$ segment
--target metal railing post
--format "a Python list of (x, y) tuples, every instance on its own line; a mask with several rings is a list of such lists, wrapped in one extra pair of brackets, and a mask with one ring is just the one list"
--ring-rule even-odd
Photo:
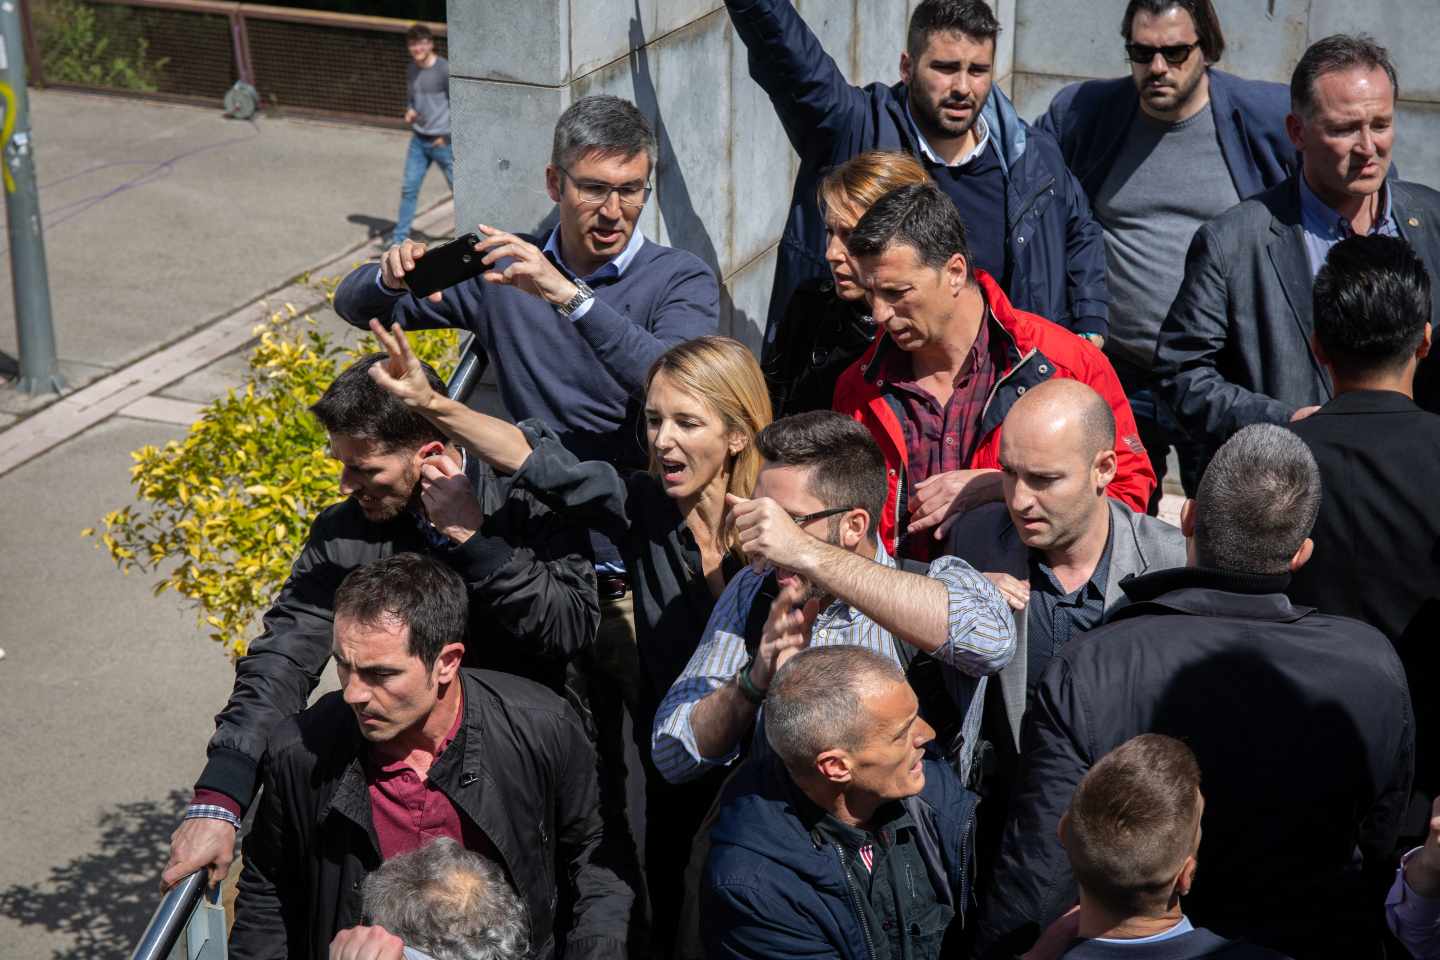
[(5, 192), (13, 294), (20, 352), (19, 388), (34, 395), (46, 391), (59, 392), (65, 387), (58, 368), (34, 161), (29, 125), (25, 47), (20, 11), (14, 2), (0, 2), (0, 95), (4, 100), (4, 117), (0, 132), (0, 148), (3, 152), (3, 184)]

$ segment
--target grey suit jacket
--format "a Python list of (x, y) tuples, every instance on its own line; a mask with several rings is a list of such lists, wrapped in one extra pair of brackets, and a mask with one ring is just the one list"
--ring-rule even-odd
[[(1330, 379), (1311, 351), (1313, 279), (1302, 233), (1298, 179), (1292, 178), (1232, 208), (1197, 231), (1188, 252), (1184, 279), (1159, 334), (1154, 370), (1160, 394), (1192, 436), (1215, 449), (1243, 426), (1264, 422), (1285, 424), (1298, 408), (1332, 399)], [(1440, 278), (1440, 193), (1420, 185), (1392, 179), (1388, 183), (1400, 232), (1423, 259), (1432, 276)], [(1417, 377), (1417, 401), (1427, 409), (1436, 410), (1440, 364), (1427, 359)], [(1433, 287), (1436, 315), (1440, 318), (1440, 282)]]
[[(1186, 565), (1185, 540), (1179, 529), (1163, 521), (1133, 511), (1120, 502), (1110, 498), (1111, 534), (1110, 564), (1105, 591), (1105, 619), (1130, 602), (1120, 585), (1125, 578)], [(982, 573), (1007, 573), (1024, 582), (1030, 581), (1029, 550), (1020, 539), (1005, 505), (997, 502), (970, 511), (954, 524), (948, 536), (946, 552), (965, 560)], [(1028, 609), (1014, 612), (1016, 631), (1015, 655), (998, 676), (1007, 719), (1018, 751), (1020, 727), (1026, 703), (1028, 643)]]

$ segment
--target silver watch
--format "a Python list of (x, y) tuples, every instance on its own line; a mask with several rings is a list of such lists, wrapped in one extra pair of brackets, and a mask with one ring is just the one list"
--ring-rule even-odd
[(576, 294), (564, 304), (555, 306), (556, 311), (563, 317), (568, 319), (584, 304), (592, 300), (594, 296), (593, 292), (583, 280), (575, 279), (574, 283), (577, 289)]

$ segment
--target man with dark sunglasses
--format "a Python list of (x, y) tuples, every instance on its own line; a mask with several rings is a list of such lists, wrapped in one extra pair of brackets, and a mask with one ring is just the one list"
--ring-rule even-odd
[[(1111, 304), (1110, 335), (1104, 347), (1126, 391), (1157, 479), (1164, 480), (1168, 448), (1176, 447), (1183, 485), (1193, 495), (1201, 454), (1153, 392), (1151, 370), (1160, 326), (1180, 285), (1186, 251), (1196, 230), (1241, 200), (1283, 181), (1297, 168), (1296, 152), (1284, 134), (1288, 100), (1284, 85), (1241, 79), (1213, 68), (1226, 46), (1211, 0), (1130, 0), (1120, 28), (1132, 77), (1084, 82), (1062, 89), (1038, 123), (1058, 138), (1067, 164), (1081, 182), (1105, 236)], [(1163, 486), (1158, 483), (1150, 504), (1151, 515), (1157, 510)]]

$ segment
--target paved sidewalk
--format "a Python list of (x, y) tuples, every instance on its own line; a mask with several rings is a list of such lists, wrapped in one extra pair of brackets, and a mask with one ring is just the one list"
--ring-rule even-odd
[[(312, 122), (262, 119), (253, 126), (225, 121), (211, 110), (39, 91), (32, 93), (58, 336), (66, 374), (76, 389), (61, 400), (32, 401), (0, 386), (0, 446), (10, 457), (0, 476), (0, 719), (8, 772), (0, 786), (0, 959), (123, 960), (158, 900), (156, 884), (177, 814), (203, 761), (204, 746), (234, 678), (230, 662), (197, 626), (192, 608), (172, 594), (151, 595), (154, 576), (125, 576), (78, 531), (132, 500), (129, 451), (182, 436), (200, 406), (241, 381), (253, 326), (267, 314), (258, 296), (270, 291), (272, 304), (324, 301), (317, 291), (291, 284), (306, 269), (334, 275), (371, 256), (369, 226), (393, 219), (406, 134)], [(0, 290), (0, 349), (15, 351), (9, 290)], [(448, 235), (453, 214), (447, 202), (421, 219), (420, 228)], [(437, 172), (422, 195), (422, 211), (445, 195)]]

